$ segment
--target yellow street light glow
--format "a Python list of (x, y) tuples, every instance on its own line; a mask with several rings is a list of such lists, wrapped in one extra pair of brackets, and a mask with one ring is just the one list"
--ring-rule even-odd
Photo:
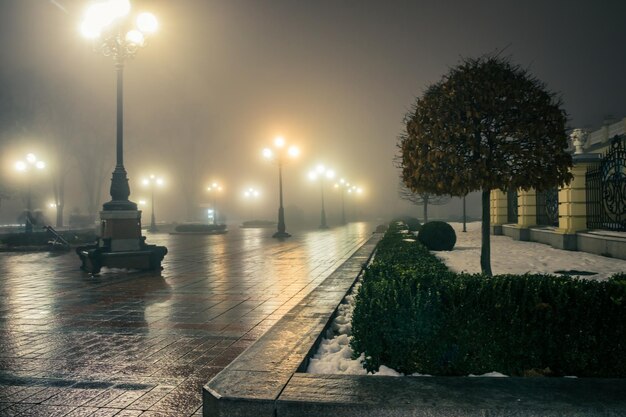
[(282, 148), (285, 144), (285, 140), (284, 139), (282, 136), (277, 136), (274, 141), (274, 145), (278, 148)]
[(213, 182), (211, 186), (214, 188), (218, 187), (218, 184), (215, 182)]
[(272, 158), (273, 154), (271, 150), (272, 149), (266, 148), (262, 150), (263, 157), (264, 157), (268, 159)]
[(142, 206), (147, 204), (145, 200), (139, 200), (139, 205), (143, 205)]
[(143, 179), (142, 182), (142, 184), (146, 186), (150, 184), (148, 183), (150, 183), (148, 179)]
[(27, 167), (26, 163), (23, 161), (17, 161), (14, 166), (17, 171), (22, 172), (26, 171)]
[(244, 192), (244, 197), (248, 198), (249, 197), (257, 197), (260, 195), (259, 191), (256, 190), (252, 188), (250, 188)]
[(43, 161), (38, 161), (35, 163), (35, 167), (38, 169), (44, 169), (46, 165)]
[(156, 184), (160, 186), (164, 185), (164, 180), (160, 178), (159, 178), (157, 179), (156, 180)]
[(138, 30), (135, 30), (137, 29), (129, 31), (126, 35), (126, 39), (127, 41), (136, 45), (141, 46), (144, 44), (144, 40), (145, 40), (143, 33)]
[(116, 17), (114, 11), (108, 3), (97, 3), (92, 5), (86, 10), (83, 21), (81, 25), (81, 32), (86, 38), (93, 39), (99, 37), (103, 29), (110, 24)]
[(295, 146), (291, 146), (288, 150), (289, 157), (290, 156), (296, 158), (299, 154), (299, 149)]
[(117, 18), (123, 17), (127, 15), (130, 11), (131, 5), (129, 0), (109, 0), (107, 6), (113, 16)]
[(324, 173), (325, 169), (324, 165), (320, 164), (316, 167), (316, 171), (321, 174), (322, 173)]
[(144, 12), (139, 14), (136, 21), (137, 27), (141, 32), (151, 34), (156, 32), (158, 28), (158, 22), (155, 16), (150, 13)]
[(309, 172), (308, 176), (311, 181), (313, 181), (317, 179), (317, 173), (314, 171), (310, 171), (312, 172)]
[(344, 184), (345, 182), (345, 181), (342, 177), (339, 181), (340, 184)]
[(48, 207), (51, 208), (56, 208), (57, 206), (57, 204), (53, 202), (52, 202), (48, 204)]
[(329, 180), (330, 179), (334, 178), (335, 174), (333, 170), (330, 170), (326, 171), (326, 176)]
[(26, 158), (27, 162), (31, 163), (35, 163), (37, 160), (36, 156), (32, 153), (30, 153), (26, 155)]

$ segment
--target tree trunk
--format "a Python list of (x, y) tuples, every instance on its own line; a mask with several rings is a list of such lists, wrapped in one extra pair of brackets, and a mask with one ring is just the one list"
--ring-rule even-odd
[(463, 228), (462, 232), (467, 232), (466, 225), (466, 196), (463, 196), (462, 200), (463, 210)]
[(482, 241), (480, 263), (482, 273), (488, 276), (492, 276), (490, 260), (490, 190), (485, 188), (482, 192), (482, 216), (481, 239)]

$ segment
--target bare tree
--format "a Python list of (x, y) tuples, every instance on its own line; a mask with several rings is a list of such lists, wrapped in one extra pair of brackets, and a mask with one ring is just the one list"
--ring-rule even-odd
[(428, 205), (446, 205), (450, 200), (451, 196), (441, 195), (435, 195), (425, 192), (412, 192), (401, 180), (398, 186), (398, 193), (401, 199), (408, 201), (417, 206), (423, 206), (423, 221), (424, 223), (428, 222)]

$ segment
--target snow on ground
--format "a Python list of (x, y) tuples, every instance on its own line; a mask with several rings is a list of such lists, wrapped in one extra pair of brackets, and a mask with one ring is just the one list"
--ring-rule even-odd
[[(495, 236), (491, 235), (491, 263), (493, 275), (504, 274), (543, 273), (554, 274), (558, 270), (571, 270), (597, 272), (597, 275), (581, 276), (583, 278), (603, 280), (619, 272), (626, 272), (626, 261), (583, 252), (559, 250), (541, 243), (516, 241), (506, 236)], [(432, 252), (438, 257), (453, 271), (457, 272), (480, 273), (480, 253), (481, 247), (480, 222), (467, 223), (467, 232), (462, 232), (462, 223), (450, 223), (455, 230), (457, 241), (453, 251)]]
[[(580, 252), (559, 250), (540, 243), (516, 241), (506, 236), (491, 236), (491, 254), (492, 272), (496, 274), (553, 273), (558, 270), (572, 270), (597, 272), (597, 275), (583, 277), (587, 278), (603, 280), (618, 272), (626, 272), (626, 261)], [(356, 292), (360, 286), (357, 282), (352, 293), (346, 296), (343, 303), (339, 306), (337, 315), (325, 338), (315, 354), (310, 360), (307, 372), (317, 374), (347, 374), (364, 375), (368, 372), (362, 367), (363, 355), (356, 359), (352, 359), (353, 352), (349, 345), (351, 337), (351, 321)], [(457, 241), (453, 251), (433, 252), (453, 271), (475, 273), (480, 272), (480, 222), (467, 223), (467, 232), (462, 232), (462, 223), (451, 223), (457, 235)], [(379, 372), (374, 375), (403, 376), (398, 372), (385, 366), (381, 366)], [(479, 376), (500, 377), (506, 376), (497, 372), (492, 372)], [(412, 239), (407, 237), (406, 243), (411, 245)], [(413, 376), (428, 376), (416, 374)]]

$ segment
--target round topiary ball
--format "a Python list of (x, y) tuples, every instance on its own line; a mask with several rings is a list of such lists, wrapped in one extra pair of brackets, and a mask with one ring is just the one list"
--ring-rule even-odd
[(432, 221), (424, 224), (421, 227), (418, 234), (418, 240), (430, 250), (436, 251), (447, 250), (452, 250), (456, 242), (456, 235), (454, 229), (448, 223), (441, 221)]
[(418, 219), (414, 217), (411, 217), (407, 216), (404, 220), (404, 221), (407, 225), (410, 232), (416, 232), (420, 230), (421, 226), (421, 225)]

